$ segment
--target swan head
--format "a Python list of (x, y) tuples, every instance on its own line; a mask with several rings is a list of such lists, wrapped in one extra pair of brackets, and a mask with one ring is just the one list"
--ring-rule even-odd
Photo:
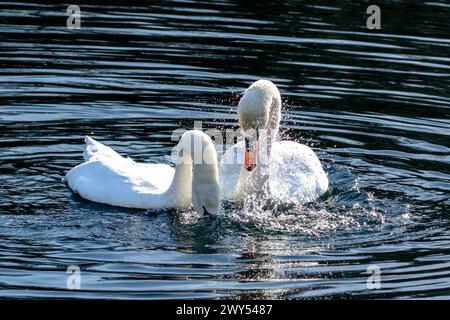
[(271, 81), (259, 80), (250, 86), (250, 87), (246, 89), (242, 97), (239, 102), (237, 111), (239, 122), (241, 129), (245, 135), (248, 131), (264, 128), (268, 126), (269, 117), (272, 101), (272, 96), (267, 88), (263, 85)]
[(218, 174), (217, 153), (211, 138), (203, 132), (198, 130), (191, 130), (184, 133), (178, 146), (180, 155), (183, 159), (192, 163), (192, 204), (195, 211), (202, 216), (218, 214), (220, 205), (220, 190)]
[[(244, 166), (249, 172), (256, 168), (256, 161), (258, 153), (258, 145), (261, 134), (271, 128), (275, 133), (278, 129), (281, 107), (281, 98), (278, 89), (271, 81), (265, 80), (258, 80), (246, 89), (242, 97), (239, 102), (237, 111), (240, 126), (245, 138), (245, 159)], [(274, 138), (265, 136), (267, 138)], [(275, 105), (274, 100), (277, 102)]]

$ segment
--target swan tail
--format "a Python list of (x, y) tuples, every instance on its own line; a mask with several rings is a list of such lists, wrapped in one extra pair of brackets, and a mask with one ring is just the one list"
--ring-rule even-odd
[(101, 143), (86, 135), (85, 138), (85, 143), (86, 147), (84, 152), (83, 153), (83, 157), (85, 161), (98, 160), (102, 158), (118, 158), (116, 159), (122, 158), (119, 154), (112, 149)]

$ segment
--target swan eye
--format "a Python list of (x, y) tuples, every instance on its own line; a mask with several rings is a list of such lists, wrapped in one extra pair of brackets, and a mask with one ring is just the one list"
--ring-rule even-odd
[(178, 153), (179, 158), (180, 157), (183, 157), (183, 149), (180, 149)]

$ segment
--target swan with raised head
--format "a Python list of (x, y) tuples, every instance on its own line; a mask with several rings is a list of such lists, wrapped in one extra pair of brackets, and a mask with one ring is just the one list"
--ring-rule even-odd
[(84, 198), (93, 201), (121, 207), (148, 209), (179, 208), (188, 208), (191, 204), (198, 215), (217, 214), (219, 207), (220, 186), (218, 182), (217, 155), (212, 141), (209, 136), (198, 130), (190, 130), (183, 134), (177, 146), (178, 157), (175, 169), (165, 164), (152, 164), (136, 163), (131, 159), (120, 156), (117, 152), (87, 136), (85, 137), (86, 149), (83, 155), (85, 162), (73, 168), (66, 174), (65, 179), (70, 189)]
[(238, 105), (238, 119), (244, 139), (227, 150), (220, 160), (219, 171), (222, 199), (240, 200), (248, 194), (259, 193), (265, 193), (274, 198), (285, 202), (304, 203), (314, 201), (328, 190), (328, 179), (317, 156), (308, 146), (292, 141), (277, 141), (281, 114), (281, 98), (279, 90), (270, 80), (258, 80), (246, 89)]

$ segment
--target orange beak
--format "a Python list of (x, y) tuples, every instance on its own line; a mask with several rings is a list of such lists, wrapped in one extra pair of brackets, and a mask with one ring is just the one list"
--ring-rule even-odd
[(245, 149), (244, 166), (246, 170), (251, 171), (255, 169), (256, 167), (257, 158), (258, 150), (258, 145), (257, 141), (254, 145), (250, 145), (250, 142), (248, 138), (245, 138)]

